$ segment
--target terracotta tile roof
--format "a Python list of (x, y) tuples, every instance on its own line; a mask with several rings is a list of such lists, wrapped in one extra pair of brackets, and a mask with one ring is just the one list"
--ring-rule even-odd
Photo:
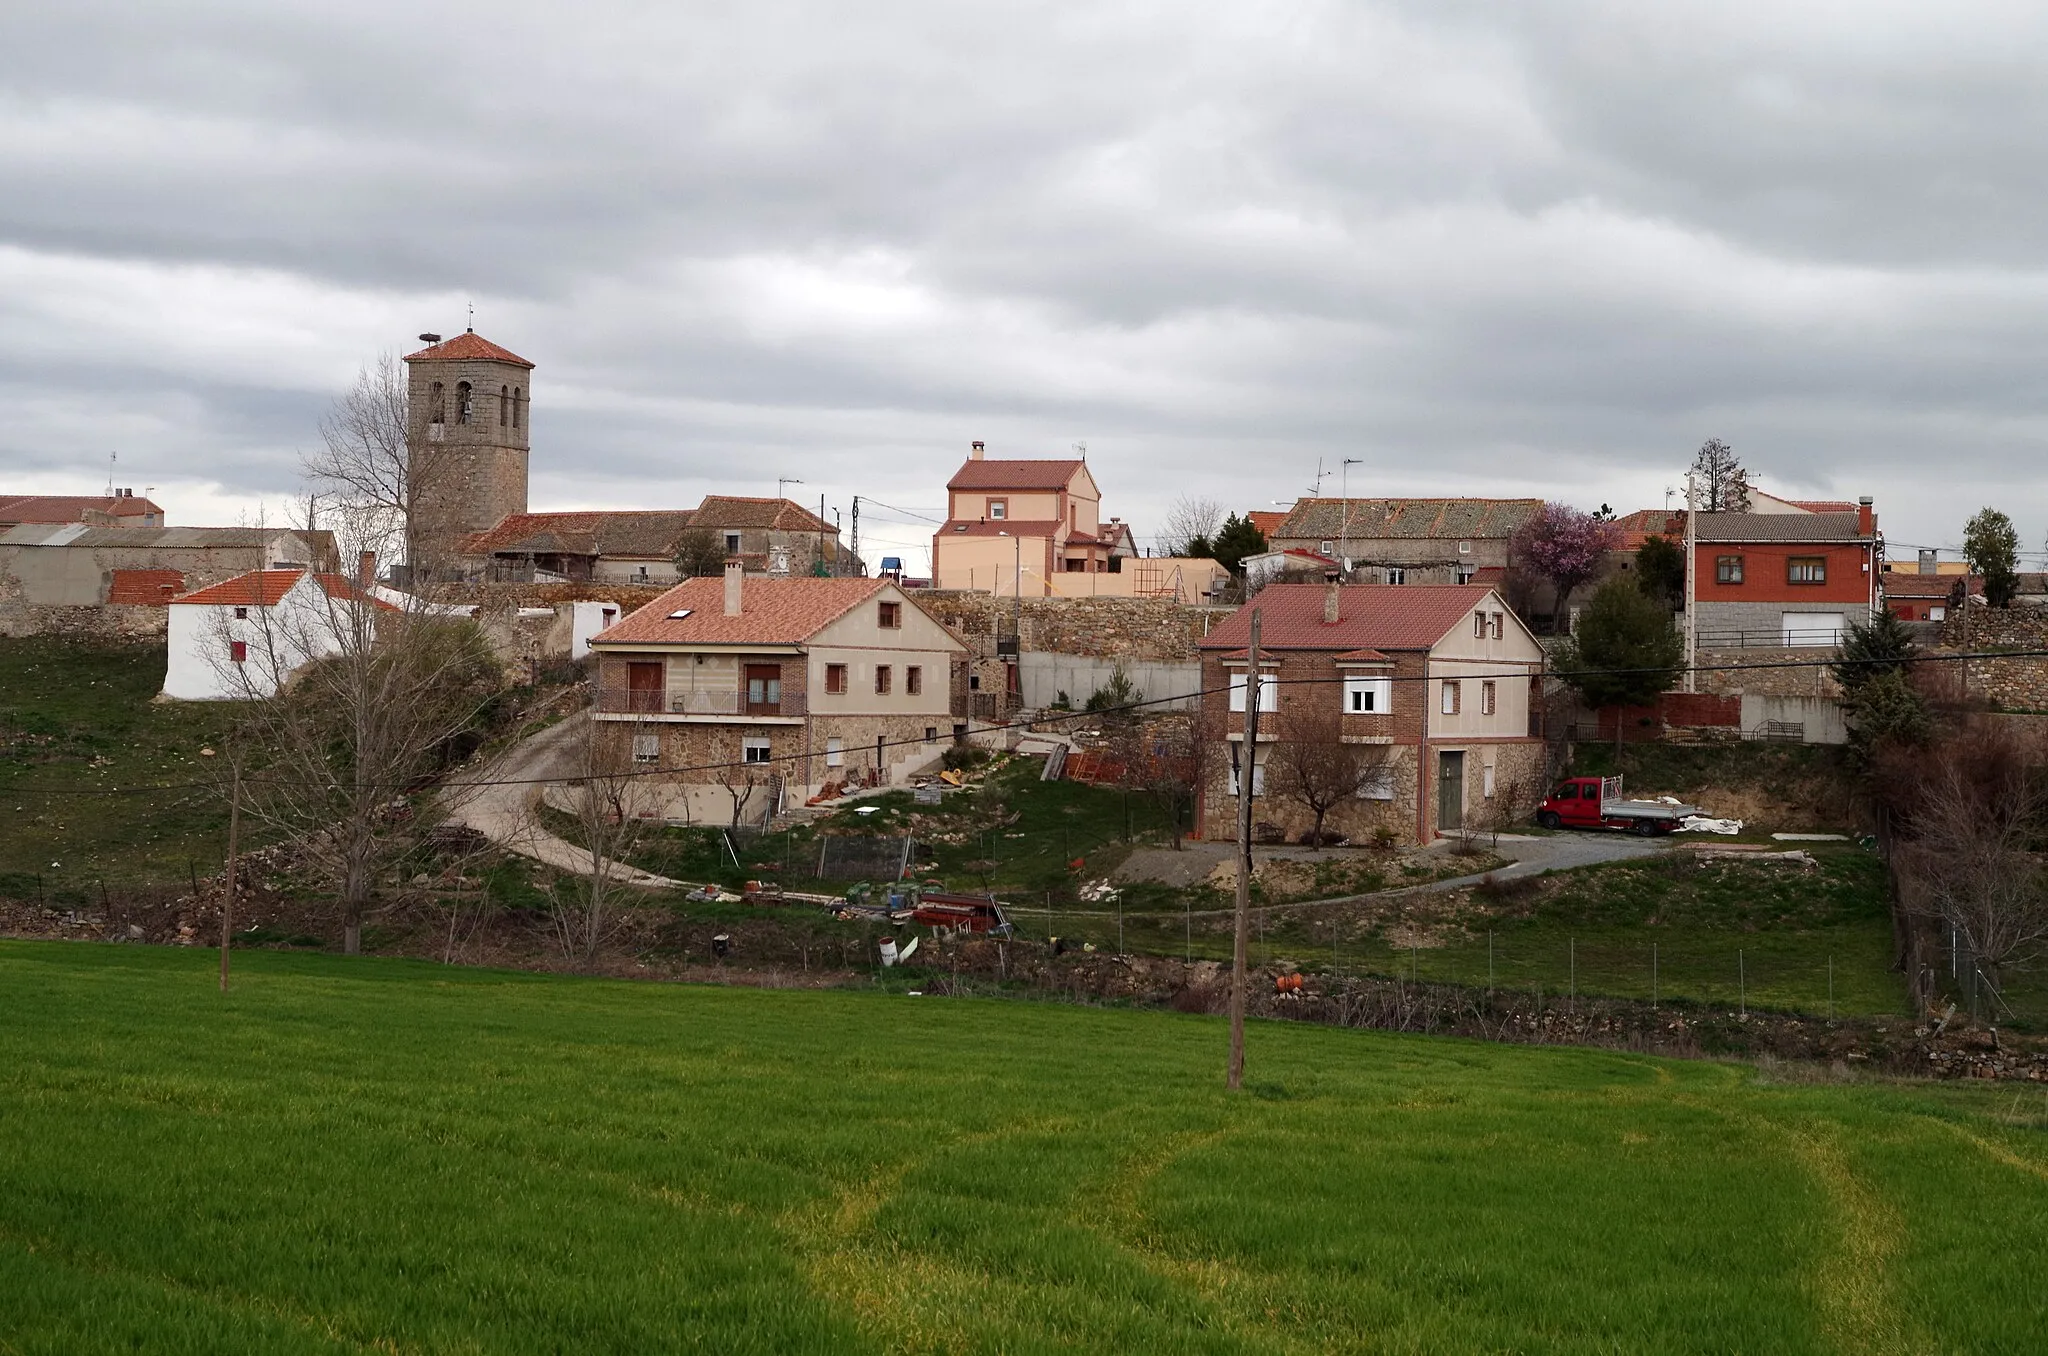
[(1848, 543), (1871, 540), (1858, 527), (1858, 513), (1851, 511), (1802, 514), (1767, 514), (1701, 513), (1694, 529), (1696, 540), (1702, 543)]
[(1850, 501), (1809, 500), (1786, 500), (1786, 502), (1812, 513), (1855, 512), (1859, 506), (1855, 503)]
[(1333, 657), (1336, 662), (1365, 662), (1370, 663), (1391, 662), (1389, 656), (1380, 651), (1372, 649), (1358, 649), (1337, 654)]
[[(1916, 572), (1885, 572), (1880, 575), (1882, 591), (1887, 598), (1946, 598), (1957, 591), (1966, 577), (1960, 574), (1938, 575), (1922, 575)], [(1972, 577), (1972, 583), (1980, 582), (1981, 577)]]
[(115, 569), (113, 573), (106, 602), (111, 605), (134, 605), (157, 606), (165, 605), (185, 587), (183, 572), (173, 569)]
[[(614, 642), (689, 644), (799, 644), (888, 585), (882, 579), (793, 577), (789, 578), (746, 577), (742, 583), (742, 613), (734, 618), (724, 615), (724, 577), (701, 577), (683, 581), (593, 638), (593, 644)], [(677, 611), (688, 611), (687, 617), (673, 618)]]
[(0, 523), (74, 523), (83, 521), (85, 513), (92, 512), (118, 518), (163, 515), (163, 509), (147, 498), (131, 496), (80, 496), (12, 495), (0, 494)]
[(1681, 510), (1645, 509), (1632, 512), (1617, 519), (1617, 525), (1621, 533), (1621, 549), (1631, 551), (1639, 550), (1646, 540), (1653, 536), (1676, 540), (1681, 539), (1685, 529), (1685, 512)]
[(505, 363), (531, 369), (534, 364), (498, 345), (482, 338), (472, 330), (405, 356), (405, 362), (478, 360)]
[(1025, 538), (1048, 538), (1058, 533), (1063, 524), (1056, 520), (957, 520), (950, 520), (939, 529), (939, 536), (993, 537), (1003, 535)]
[(511, 514), (487, 531), (470, 535), (465, 542), (466, 555), (505, 553), (636, 556), (671, 560), (678, 552), (684, 532), (694, 523), (691, 510), (651, 510), (647, 511), (591, 511)]
[(1008, 459), (968, 459), (948, 482), (948, 490), (1028, 490), (1043, 491), (1064, 489), (1085, 463), (1077, 459), (1048, 460)]
[[(169, 601), (177, 605), (192, 605), (274, 607), (307, 572), (299, 569), (253, 571)], [(359, 598), (372, 603), (379, 609), (395, 612), (401, 610), (387, 602), (362, 593), (343, 575), (322, 572), (314, 577), (329, 597), (340, 600)]]
[(1306, 498), (1299, 500), (1276, 531), (1278, 537), (1294, 539), (1367, 541), (1391, 539), (1414, 540), (1506, 538), (1543, 508), (1539, 499), (1418, 498), (1414, 499), (1358, 498)]
[(1323, 623), (1326, 584), (1272, 584), (1218, 625), (1197, 645), (1202, 651), (1243, 649), (1248, 643), (1252, 610), (1262, 613), (1262, 647), (1274, 649), (1353, 650), (1427, 650), (1457, 625), (1493, 591), (1483, 585), (1341, 585), (1339, 622)]
[(692, 516), (690, 525), (725, 530), (746, 528), (836, 535), (837, 529), (803, 506), (787, 499), (706, 495)]
[(1251, 510), (1244, 515), (1261, 534), (1270, 540), (1287, 517), (1287, 513), (1275, 510)]

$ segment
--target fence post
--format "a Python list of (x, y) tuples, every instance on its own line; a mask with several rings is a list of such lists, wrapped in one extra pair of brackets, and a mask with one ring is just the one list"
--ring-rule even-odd
[(1827, 986), (1828, 1020), (1829, 1024), (1833, 1025), (1835, 1018), (1834, 989), (1833, 976), (1833, 959), (1831, 953), (1827, 961)]
[(1746, 1018), (1746, 967), (1743, 949), (1738, 949), (1738, 981), (1739, 1015)]
[(1654, 1011), (1658, 1005), (1659, 994), (1658, 989), (1658, 951), (1657, 944), (1653, 943), (1652, 948), (1652, 1007)]
[(1495, 987), (1494, 933), (1489, 929), (1487, 934), (1488, 946), (1488, 993), (1490, 997)]
[(1575, 938), (1568, 938), (1568, 1000), (1575, 1001), (1576, 993)]

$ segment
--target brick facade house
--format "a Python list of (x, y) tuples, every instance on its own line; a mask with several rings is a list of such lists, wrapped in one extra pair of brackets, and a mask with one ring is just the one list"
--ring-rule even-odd
[(634, 758), (653, 767), (674, 769), (673, 786), (718, 789), (740, 782), (761, 788), (750, 814), (811, 796), (829, 782), (866, 785), (895, 780), (936, 760), (967, 720), (955, 701), (955, 669), (966, 664), (966, 647), (889, 581), (881, 579), (747, 576), (736, 559), (722, 578), (696, 578), (680, 583), (590, 640), (598, 659), (596, 720), (635, 725)]
[(1544, 651), (1495, 590), (1482, 585), (1343, 585), (1275, 584), (1214, 628), (1199, 646), (1202, 666), (1204, 771), (1198, 793), (1198, 834), (1218, 841), (1236, 838), (1236, 782), (1242, 766), (1251, 615), (1262, 617), (1260, 728), (1254, 759), (1255, 833), (1296, 841), (1313, 822), (1310, 810), (1267, 788), (1266, 780), (1291, 737), (1306, 731), (1381, 750), (1372, 773), (1325, 820), (1325, 830), (1361, 841), (1390, 834), (1398, 841), (1428, 842), (1442, 832), (1510, 821), (1527, 813), (1545, 791), (1546, 750), (1538, 728)]
[(1853, 512), (1699, 513), (1693, 525), (1692, 591), (1697, 644), (1701, 650), (1834, 646), (1851, 623), (1865, 624), (1882, 604), (1882, 544), (1868, 497)]

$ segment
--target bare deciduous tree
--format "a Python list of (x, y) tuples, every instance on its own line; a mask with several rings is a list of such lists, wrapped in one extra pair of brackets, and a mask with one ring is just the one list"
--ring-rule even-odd
[(1267, 770), (1271, 793), (1300, 805), (1314, 817), (1311, 845), (1319, 849), (1323, 844), (1323, 828), (1327, 814), (1376, 784), (1388, 771), (1389, 746), (1344, 742), (1341, 710), (1328, 695), (1311, 688), (1309, 696), (1297, 700), (1278, 717), (1279, 738), (1268, 757)]
[(1206, 554), (1224, 517), (1223, 505), (1211, 498), (1181, 495), (1167, 513), (1161, 540), (1167, 554), (1179, 556)]
[(619, 892), (632, 889), (626, 858), (637, 845), (655, 810), (658, 793), (638, 761), (641, 751), (660, 736), (651, 726), (587, 720), (577, 751), (576, 779), (571, 785), (582, 846), (591, 854), (591, 869), (573, 881), (558, 880), (551, 890), (551, 923), (556, 941), (568, 958), (588, 968), (616, 929)]
[(721, 765), (715, 773), (716, 781), (724, 787), (732, 802), (731, 828), (740, 828), (743, 814), (756, 789), (762, 784), (762, 779), (741, 761), (731, 761)]
[(474, 623), (381, 604), (337, 576), (315, 576), (278, 606), (253, 606), (238, 624), (221, 617), (213, 661), (226, 689), (241, 698), (239, 732), (254, 770), (244, 783), (246, 810), (296, 846), (302, 863), (335, 894), (347, 953), (360, 952), (362, 924), (395, 866), (409, 855), (442, 815), (435, 798), (417, 794), (429, 779), (463, 757), (502, 684), (497, 663)]
[(303, 471), (347, 543), (355, 549), (374, 550), (387, 558), (400, 554), (408, 565), (413, 587), (442, 576), (453, 562), (445, 559), (446, 526), (434, 522), (437, 505), (444, 502), (463, 470), (457, 454), (430, 439), (425, 425), (415, 420), (408, 396), (408, 377), (401, 359), (388, 351), (360, 370), (353, 385), (337, 399), (320, 422), (320, 445), (303, 456)]
[(2048, 781), (2044, 781), (2043, 749), (1985, 720), (1954, 732), (1950, 738), (1917, 753), (1916, 780), (1908, 805), (1906, 842), (1895, 858), (1901, 870), (1901, 890), (1909, 908), (1939, 920), (1951, 932), (1965, 966), (1986, 966), (1994, 980), (2001, 968), (2029, 958), (2048, 937), (2048, 880), (2039, 851), (2048, 819)]

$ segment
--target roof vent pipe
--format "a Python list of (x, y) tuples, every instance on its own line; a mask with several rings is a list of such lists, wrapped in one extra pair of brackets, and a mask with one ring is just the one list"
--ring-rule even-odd
[(725, 563), (723, 612), (728, 618), (742, 615), (743, 561), (737, 557), (729, 557)]

